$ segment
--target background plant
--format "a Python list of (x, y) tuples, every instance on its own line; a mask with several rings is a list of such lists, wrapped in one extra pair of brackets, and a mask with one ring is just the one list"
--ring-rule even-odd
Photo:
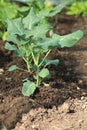
[(17, 6), (14, 4), (9, 3), (8, 1), (0, 0), (0, 32), (2, 37), (2, 32), (6, 31), (6, 21), (9, 17), (9, 20), (11, 18), (15, 18), (17, 14)]
[(81, 15), (85, 17), (87, 17), (87, 1), (83, 0), (77, 0), (73, 2), (69, 8), (68, 6), (68, 9), (67, 14), (70, 15), (74, 15), (78, 16)]
[(3, 35), (6, 31), (7, 25), (6, 23), (7, 19), (13, 19), (20, 16), (23, 17), (26, 15), (29, 10), (29, 7), (24, 6), (20, 7), (18, 6), (14, 3), (10, 3), (9, 0), (0, 0), (0, 37), (1, 39)]
[[(58, 65), (59, 61), (58, 59), (52, 60), (47, 58), (50, 53), (54, 48), (55, 47), (61, 48), (66, 47), (70, 47), (74, 45), (83, 35), (83, 34), (80, 30), (70, 34), (62, 36), (53, 33), (52, 29), (53, 29), (51, 25), (47, 22), (43, 22), (45, 18), (50, 17), (52, 17), (55, 13), (60, 11), (60, 7), (63, 7), (63, 5), (59, 5), (59, 9), (58, 7), (51, 12), (51, 11), (46, 14), (42, 12), (39, 12), (37, 13), (36, 9), (32, 8), (30, 9), (29, 13), (26, 17), (22, 18), (20, 17), (16, 19), (12, 20), (13, 19), (7, 20), (7, 35), (6, 40), (9, 41), (5, 44), (5, 48), (7, 49), (15, 52), (15, 55), (21, 58), (25, 61), (26, 65), (26, 70), (15, 65), (12, 65), (9, 69), (9, 71), (13, 71), (17, 69), (20, 70), (25, 71), (31, 75), (33, 79), (32, 81), (26, 77), (23, 81), (23, 86), (22, 91), (23, 95), (28, 96), (32, 95), (36, 89), (38, 87), (42, 84), (46, 85), (48, 84), (44, 83), (44, 78), (50, 78), (50, 73), (47, 67), (47, 66), (51, 64), (54, 65)], [(14, 44), (11, 44), (12, 43)]]

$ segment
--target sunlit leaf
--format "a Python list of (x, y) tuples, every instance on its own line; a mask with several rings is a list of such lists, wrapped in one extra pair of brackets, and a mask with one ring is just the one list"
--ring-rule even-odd
[(55, 15), (60, 12), (61, 12), (61, 10), (69, 3), (67, 2), (61, 2), (63, 3), (59, 4), (53, 8), (54, 9), (50, 12), (49, 16), (51, 16), (51, 17)]
[(54, 60), (45, 59), (43, 63), (44, 66), (45, 64), (45, 67), (51, 64), (54, 65), (58, 65), (59, 61), (58, 59)]
[(8, 24), (7, 31), (12, 34), (24, 35), (25, 30), (24, 27), (23, 22), (22, 24), (22, 19), (20, 18), (15, 19), (7, 20), (7, 26)]
[(37, 38), (37, 37), (41, 37), (46, 35), (46, 34), (49, 30), (51, 27), (49, 24), (41, 24), (37, 26), (32, 29), (31, 31), (27, 31), (26, 34), (27, 39), (29, 36), (33, 36)]
[(32, 7), (28, 15), (23, 19), (23, 23), (25, 27), (25, 28), (29, 29), (33, 29), (31, 28), (37, 23), (39, 22), (37, 21), (40, 21), (39, 17), (37, 16), (33, 8)]
[(23, 85), (22, 90), (22, 94), (25, 96), (29, 96), (33, 94), (36, 88), (35, 83), (28, 80), (24, 82)]
[(39, 76), (42, 78), (47, 78), (45, 77), (49, 78), (51, 76), (48, 69), (47, 68), (43, 68), (39, 73)]
[(60, 36), (59, 45), (60, 43), (61, 48), (66, 47), (71, 47), (77, 43), (83, 36), (83, 32), (79, 30), (77, 31), (72, 33), (64, 36)]
[(11, 45), (11, 44), (7, 42), (5, 45), (5, 49), (7, 49), (11, 51), (14, 50), (14, 51), (17, 50), (17, 49), (15, 45)]

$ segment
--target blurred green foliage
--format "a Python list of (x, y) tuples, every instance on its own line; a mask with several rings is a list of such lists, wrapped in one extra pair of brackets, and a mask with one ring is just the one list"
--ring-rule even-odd
[(16, 4), (12, 2), (12, 3), (8, 1), (10, 0), (0, 0), (0, 37), (1, 39), (3, 34), (6, 30), (6, 25), (7, 27), (6, 23), (7, 19), (13, 19), (19, 16), (23, 17), (24, 16), (28, 13), (29, 7), (23, 6), (24, 7), (20, 7)]
[(6, 21), (9, 17), (9, 19), (14, 18), (17, 16), (17, 6), (14, 4), (12, 4), (7, 1), (1, 0), (0, 3), (0, 38), (2, 36), (2, 32), (5, 31), (6, 27)]
[(68, 8), (67, 15), (74, 15), (78, 16), (81, 15), (85, 17), (87, 17), (87, 0), (74, 0), (74, 1)]

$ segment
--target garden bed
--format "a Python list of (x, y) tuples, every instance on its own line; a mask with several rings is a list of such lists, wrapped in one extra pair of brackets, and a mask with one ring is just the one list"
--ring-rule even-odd
[(87, 27), (86, 29), (87, 22), (87, 18), (79, 17), (66, 16), (63, 12), (62, 14), (58, 15), (58, 23), (55, 24), (54, 18), (50, 21), (55, 25), (54, 30), (57, 33), (62, 35), (65, 34), (75, 31), (79, 29), (83, 30), (84, 34), (84, 36), (74, 47), (70, 48), (59, 49), (55, 48), (51, 53), (49, 56), (51, 59), (55, 59), (59, 58), (60, 62), (58, 66), (49, 66), (49, 70), (50, 70), (52, 76), (50, 80), (47, 80), (47, 82), (50, 82), (50, 86), (48, 87), (41, 86), (39, 90), (34, 95), (30, 97), (25, 97), (21, 94), (22, 82), (21, 82), (25, 77), (29, 76), (27, 73), (18, 71), (10, 72), (7, 71), (8, 67), (14, 63), (21, 66), (25, 68), (26, 67), (24, 63), (21, 59), (15, 57), (13, 53), (5, 50), (4, 47), (5, 42), (4, 44), (1, 40), (0, 43), (0, 126), (5, 125), (8, 130), (47, 130), (86, 130), (87, 128), (87, 41)]

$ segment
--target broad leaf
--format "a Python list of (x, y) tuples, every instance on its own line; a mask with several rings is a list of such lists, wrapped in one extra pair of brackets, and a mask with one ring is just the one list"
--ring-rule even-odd
[(35, 83), (28, 80), (24, 82), (23, 85), (22, 90), (22, 94), (25, 96), (29, 96), (33, 94), (36, 88)]
[(58, 59), (54, 60), (45, 59), (43, 63), (44, 66), (45, 64), (45, 67), (51, 64), (54, 65), (58, 65), (59, 61)]
[(47, 68), (43, 68), (39, 73), (39, 76), (42, 78), (50, 78), (51, 75), (50, 74), (48, 69)]
[(13, 43), (18, 45), (19, 46), (24, 45), (29, 42), (29, 39), (28, 39), (23, 36), (22, 35), (20, 39), (18, 39), (17, 35), (8, 34), (6, 37), (6, 40)]
[(16, 35), (8, 34), (7, 33), (6, 40), (15, 44), (20, 44), (20, 42)]
[(76, 42), (80, 40), (82, 38), (83, 34), (83, 32), (79, 30), (70, 34), (61, 36), (56, 34), (52, 34), (54, 35), (50, 38), (44, 38), (40, 41), (37, 41), (36, 45), (39, 46), (41, 46), (45, 52), (49, 50), (48, 49), (58, 46), (56, 47), (60, 48), (67, 47), (71, 47), (76, 44)]
[(63, 8), (68, 4), (68, 2), (64, 2), (60, 4), (59, 3), (56, 7), (55, 5), (55, 9), (54, 7), (53, 9), (49, 14), (50, 18), (51, 17), (57, 14), (58, 13), (60, 13)]
[(44, 9), (38, 12), (38, 17), (42, 20), (47, 17), (49, 17), (50, 13), (50, 10), (44, 10)]
[(30, 30), (31, 30), (34, 25), (40, 21), (39, 17), (37, 16), (33, 8), (32, 7), (28, 15), (23, 19), (23, 23), (25, 27), (26, 28)]
[(45, 0), (38, 0), (37, 3), (38, 6), (41, 10), (44, 6), (44, 4)]
[(11, 44), (7, 42), (5, 45), (5, 49), (7, 49), (11, 51), (12, 51), (15, 50), (13, 51), (17, 50), (17, 47), (15, 45), (11, 45)]
[(60, 48), (60, 45), (58, 43), (58, 37), (56, 38), (48, 38), (44, 37), (40, 40), (36, 41), (36, 45), (41, 47), (42, 48), (42, 52), (46, 52), (51, 48), (56, 47), (54, 46), (59, 46)]
[(83, 36), (83, 32), (79, 30), (77, 31), (72, 33), (64, 36), (60, 36), (59, 45), (60, 43), (61, 48), (66, 47), (71, 47), (77, 43), (75, 42), (78, 42)]
[(16, 18), (18, 19), (11, 20), (7, 20), (7, 26), (8, 24), (7, 30), (10, 34), (11, 32), (11, 36), (13, 34), (17, 34), (21, 36), (22, 34), (23, 36), (25, 31), (24, 26), (22, 22), (22, 19), (20, 18)]
[(26, 36), (28, 39), (29, 36), (33, 36), (37, 38), (38, 37), (40, 37), (45, 36), (48, 31), (51, 27), (49, 24), (41, 24), (33, 28), (33, 30), (29, 31), (26, 32)]
[(13, 65), (9, 67), (8, 71), (13, 71), (18, 69), (19, 68), (15, 65)]

